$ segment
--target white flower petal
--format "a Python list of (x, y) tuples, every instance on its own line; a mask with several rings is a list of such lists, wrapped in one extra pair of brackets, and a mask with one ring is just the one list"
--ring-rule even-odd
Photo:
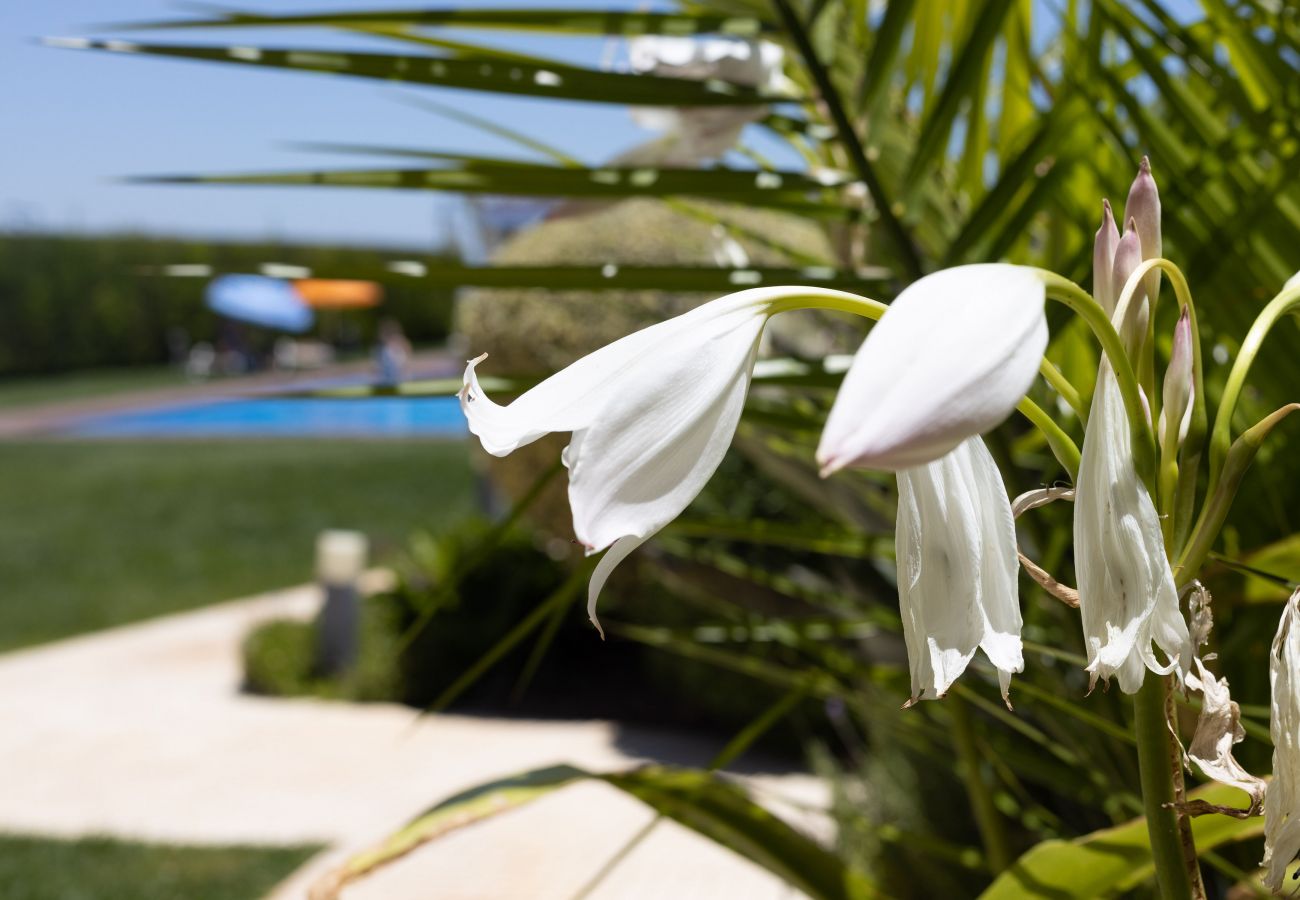
[(1270, 729), (1273, 745), (1273, 774), (1265, 798), (1265, 851), (1262, 865), (1268, 868), (1265, 884), (1276, 893), (1280, 891), (1286, 879), (1286, 867), (1300, 852), (1300, 590), (1290, 596), (1284, 608), (1270, 654), (1271, 710)]
[(625, 536), (647, 537), (677, 517), (695, 498), (721, 462), (731, 442), (743, 407), (765, 317), (752, 315), (745, 321), (713, 320), (720, 327), (700, 345), (706, 326), (686, 340), (659, 349), (653, 366), (642, 373), (647, 383), (632, 384), (601, 412), (595, 424), (575, 432), (564, 458), (569, 470), (569, 494), (577, 539), (590, 548), (602, 548)]
[(1243, 790), (1250, 798), (1249, 810), (1259, 810), (1266, 794), (1266, 782), (1247, 771), (1233, 756), (1232, 747), (1245, 739), (1245, 732), (1240, 722), (1240, 710), (1238, 704), (1232, 700), (1227, 679), (1217, 679), (1206, 668), (1200, 657), (1193, 660), (1194, 675), (1189, 673), (1186, 680), (1188, 687), (1202, 692), (1202, 706), (1187, 754), (1206, 776), (1216, 781)]
[[(1141, 686), (1146, 668), (1163, 675), (1177, 667), (1186, 672), (1192, 656), (1188, 631), (1179, 604), (1156, 510), (1134, 467), (1129, 426), (1118, 384), (1107, 363), (1102, 363), (1092, 405), (1076, 487), (1074, 516), (1075, 560), (1082, 622), (1092, 683), (1117, 675), (1122, 691), (1134, 694)], [(1161, 665), (1151, 649), (1153, 641), (1170, 660)]]
[(922, 278), (901, 293), (858, 350), (831, 411), (816, 455), (825, 475), (847, 466), (896, 470), (933, 462), (969, 437), (992, 429), (1007, 417), (1027, 391), (1038, 370), (1047, 342), (1044, 284), (1033, 270), (1011, 265), (989, 264), (954, 267)]
[(698, 494), (723, 459), (741, 415), (763, 329), (768, 317), (789, 297), (847, 297), (839, 292), (803, 287), (771, 287), (740, 291), (628, 336), (590, 354), (503, 406), (489, 400), (476, 376), (477, 359), (468, 364), (460, 401), (470, 427), (488, 452), (502, 456), (550, 432), (573, 432), (563, 460), (569, 469), (569, 495), (576, 536), (591, 554), (612, 546), (592, 577), (591, 604), (615, 563), (681, 513)]
[(914, 699), (942, 697), (967, 666), (979, 646), (998, 669), (1005, 700), (1011, 673), (1022, 671), (1021, 618), (1017, 584), (1018, 562), (1012, 512), (998, 469), (980, 437), (968, 439), (938, 461), (898, 472), (899, 496), (897, 523), (898, 589)]

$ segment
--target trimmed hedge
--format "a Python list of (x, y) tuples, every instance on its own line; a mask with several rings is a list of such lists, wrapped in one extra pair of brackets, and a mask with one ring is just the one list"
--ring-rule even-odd
[[(208, 279), (154, 277), (144, 271), (168, 264), (208, 264), (221, 271), (256, 272), (261, 263), (278, 261), (336, 275), (378, 278), (386, 261), (396, 256), (433, 264), (435, 256), (325, 247), (183, 241), (130, 235), (84, 237), (0, 233), (0, 375), (51, 373), (86, 368), (166, 363), (172, 356), (168, 343), (214, 341), (219, 320), (203, 306), (203, 291)], [(379, 309), (318, 316), (317, 332), (345, 344), (367, 347), (380, 317), (395, 317), (415, 343), (445, 340), (450, 327), (451, 297), (448, 291), (430, 289), (417, 280), (395, 276), (383, 280), (387, 300)]]

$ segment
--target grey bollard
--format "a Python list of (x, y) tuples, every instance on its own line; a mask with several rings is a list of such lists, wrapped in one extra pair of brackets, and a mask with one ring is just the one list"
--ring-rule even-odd
[(324, 600), (317, 623), (316, 669), (319, 675), (336, 676), (347, 672), (355, 663), (358, 651), (360, 607), (358, 580), (367, 562), (368, 542), (364, 534), (355, 531), (329, 530), (319, 534), (316, 545), (316, 572), (324, 594)]

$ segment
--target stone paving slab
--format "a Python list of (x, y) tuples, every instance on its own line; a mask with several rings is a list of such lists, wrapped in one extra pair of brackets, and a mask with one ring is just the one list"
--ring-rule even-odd
[[(516, 772), (564, 762), (599, 770), (625, 768), (650, 759), (701, 765), (718, 749), (715, 741), (597, 721), (543, 721), (455, 715), (422, 716), (398, 705), (256, 698), (239, 693), (239, 645), (251, 626), (272, 617), (309, 617), (320, 602), (316, 587), (304, 586), (0, 656), (0, 830), (71, 837), (96, 834), (174, 843), (324, 844), (331, 847), (275, 893), (277, 900), (305, 897), (307, 886), (345, 855), (379, 840), (433, 803), (468, 787)], [(646, 807), (605, 785), (572, 785), (531, 805), (456, 832), (344, 892), (345, 900), (570, 898), (653, 817)], [(671, 822), (661, 823), (590, 895), (595, 898), (785, 898), (800, 896), (765, 871)], [(825, 786), (810, 776), (796, 773), (755, 776), (752, 781), (772, 796), (814, 806), (825, 805)], [(370, 574), (373, 589), (386, 575)], [(814, 816), (809, 826), (826, 830)]]

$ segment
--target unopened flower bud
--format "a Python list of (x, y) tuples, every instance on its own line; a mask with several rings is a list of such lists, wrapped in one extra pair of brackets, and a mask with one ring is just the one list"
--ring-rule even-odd
[(1109, 201), (1103, 198), (1103, 220), (1094, 240), (1093, 271), (1093, 283), (1094, 297), (1105, 310), (1108, 316), (1113, 315), (1117, 296), (1112, 286), (1112, 280), (1116, 251), (1120, 238)]
[[(1135, 224), (1141, 243), (1143, 261), (1162, 257), (1161, 208), (1157, 185), (1151, 173), (1149, 159), (1144, 156), (1141, 161), (1139, 171), (1131, 187), (1126, 203), (1124, 213), (1127, 220)], [(1158, 295), (1160, 283), (1160, 272), (1154, 271), (1145, 276), (1144, 283), (1147, 297), (1153, 299)]]
[(1178, 427), (1176, 445), (1180, 445), (1185, 439), (1190, 423), (1194, 396), (1192, 332), (1188, 310), (1185, 306), (1175, 327), (1171, 357), (1163, 380), (1163, 404), (1159, 426), (1159, 440), (1164, 444), (1167, 428)]
[(1142, 243), (1134, 222), (1130, 217), (1116, 248), (1111, 281), (1116, 310), (1112, 315), (1121, 314), (1123, 319), (1114, 323), (1131, 352), (1140, 345), (1145, 335), (1147, 317), (1144, 287), (1139, 284), (1123, 313), (1119, 312), (1120, 299), (1130, 277), (1142, 261)]

